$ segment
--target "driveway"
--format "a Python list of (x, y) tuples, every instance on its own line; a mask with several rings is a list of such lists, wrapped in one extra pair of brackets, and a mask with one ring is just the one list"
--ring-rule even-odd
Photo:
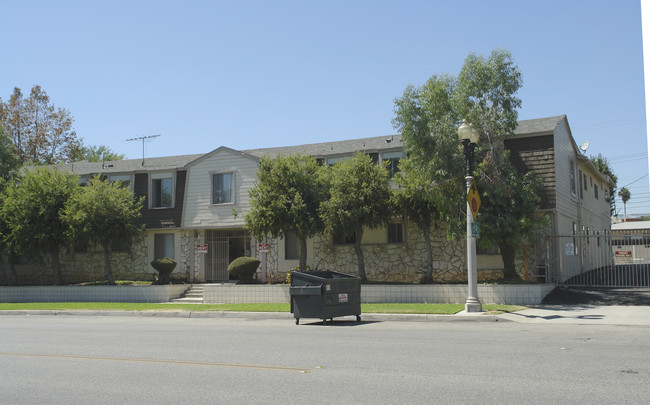
[(587, 289), (577, 288), (557, 288), (542, 300), (544, 305), (582, 305), (605, 306), (650, 306), (650, 288), (591, 288)]

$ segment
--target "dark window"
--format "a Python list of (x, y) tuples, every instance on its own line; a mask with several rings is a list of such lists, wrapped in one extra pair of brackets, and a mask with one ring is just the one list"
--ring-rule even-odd
[(575, 163), (572, 161), (570, 161), (570, 182), (571, 192), (574, 196), (576, 193), (576, 187), (575, 168)]
[(404, 233), (404, 228), (403, 223), (390, 223), (388, 226), (388, 243), (401, 243), (405, 242)]
[(300, 248), (299, 241), (295, 233), (296, 232), (289, 232), (285, 237), (285, 260), (295, 260), (299, 259), (300, 252)]
[(350, 244), (354, 244), (356, 240), (356, 233), (347, 234), (343, 231), (339, 231), (334, 234), (333, 240), (333, 244), (338, 245)]
[(152, 208), (171, 208), (173, 199), (172, 198), (173, 193), (172, 190), (172, 177), (168, 177), (166, 178), (158, 178), (152, 180)]
[(166, 257), (174, 260), (174, 234), (168, 233), (164, 234), (154, 234), (154, 260)]

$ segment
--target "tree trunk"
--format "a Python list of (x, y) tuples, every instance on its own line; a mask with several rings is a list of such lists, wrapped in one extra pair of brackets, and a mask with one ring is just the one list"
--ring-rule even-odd
[(54, 276), (55, 284), (59, 286), (63, 285), (62, 280), (60, 266), (60, 262), (59, 253), (60, 249), (57, 247), (53, 249), (52, 249), (51, 253), (52, 261), (52, 268)]
[(299, 254), (299, 271), (306, 271), (307, 267), (307, 243), (306, 238), (302, 237), (304, 238), (299, 238), (300, 249)]
[(425, 243), (427, 264), (425, 278), (425, 282), (432, 282), (433, 258), (433, 250), (431, 246), (430, 230), (430, 226), (425, 225), (420, 229), (422, 229)]
[(108, 285), (114, 285), (116, 284), (112, 273), (110, 262), (110, 248), (108, 245), (104, 245), (106, 246), (103, 246), (104, 254), (104, 260), (105, 274), (107, 278), (108, 282)]
[(513, 281), (519, 281), (522, 279), (519, 275), (516, 270), (515, 263), (515, 248), (509, 244), (503, 243), (498, 243), (499, 248), (501, 252), (501, 256), (504, 264), (504, 280)]
[(356, 231), (355, 238), (354, 249), (357, 256), (358, 263), (358, 267), (359, 275), (362, 281), (367, 281), (365, 270), (365, 265), (364, 260), (363, 253), (361, 249), (361, 241), (363, 234), (363, 229)]

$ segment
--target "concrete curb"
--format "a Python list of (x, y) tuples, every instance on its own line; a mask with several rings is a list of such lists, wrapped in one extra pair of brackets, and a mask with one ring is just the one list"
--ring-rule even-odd
[[(279, 319), (294, 320), (292, 313), (277, 312), (248, 312), (226, 311), (97, 311), (43, 310), (2, 310), (0, 315), (29, 316), (114, 316), (192, 318), (231, 318), (254, 319)], [(494, 322), (507, 320), (500, 319), (498, 315), (472, 314), (463, 312), (453, 315), (425, 314), (389, 314), (367, 313), (361, 314), (362, 322), (377, 322), (390, 321), (415, 322)], [(355, 317), (336, 317), (334, 321), (343, 321), (356, 322)], [(312, 321), (319, 322), (314, 318), (305, 318), (304, 322), (308, 323)]]

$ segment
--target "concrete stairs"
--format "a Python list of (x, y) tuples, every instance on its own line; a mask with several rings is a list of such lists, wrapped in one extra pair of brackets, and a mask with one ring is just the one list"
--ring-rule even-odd
[(170, 300), (171, 303), (199, 304), (203, 303), (203, 284), (192, 284), (189, 289), (185, 291), (185, 293), (179, 298)]

